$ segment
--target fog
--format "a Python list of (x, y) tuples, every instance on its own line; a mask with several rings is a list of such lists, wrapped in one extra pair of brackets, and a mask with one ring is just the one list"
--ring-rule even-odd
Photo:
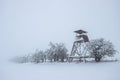
[(86, 30), (90, 39), (103, 38), (110, 41), (114, 44), (116, 50), (120, 51), (120, 35), (119, 37), (120, 31), (120, 0), (0, 0), (0, 57), (3, 58), (10, 58), (19, 55), (24, 55), (26, 54), (35, 52), (36, 49), (39, 49), (44, 50), (48, 48), (49, 46), (48, 47), (49, 42), (57, 43), (61, 42), (65, 43), (65, 44), (69, 51), (70, 53), (74, 39), (74, 35), (73, 31), (80, 29)]

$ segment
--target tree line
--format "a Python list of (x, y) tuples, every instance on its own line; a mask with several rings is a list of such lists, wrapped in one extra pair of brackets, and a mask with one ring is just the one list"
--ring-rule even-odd
[[(49, 49), (44, 50), (46, 51), (40, 50), (38, 50), (32, 54), (31, 54), (24, 56), (20, 57), (16, 57), (12, 60), (20, 63), (31, 62), (38, 63), (42, 63), (47, 61), (52, 62), (63, 62), (68, 61), (68, 58), (69, 54), (67, 53), (68, 51), (64, 43), (54, 43), (50, 42), (49, 45)], [(103, 58), (105, 57), (103, 56), (110, 56), (108, 57), (114, 56), (114, 55), (116, 52), (116, 50), (115, 50), (113, 45), (112, 42), (108, 41), (104, 40), (106, 39), (101, 38), (99, 39), (89, 40), (91, 41), (86, 44), (87, 48), (87, 51), (91, 57), (94, 57), (96, 62), (98, 62)]]
[(66, 53), (68, 52), (67, 48), (66, 48), (64, 43), (54, 43), (50, 42), (49, 45), (50, 48), (45, 50), (46, 51), (40, 50), (36, 50), (34, 53), (23, 56), (20, 57), (20, 56), (13, 58), (12, 60), (16, 62), (23, 63), (29, 62), (40, 63), (48, 61), (51, 62), (62, 62), (67, 61), (68, 54)]

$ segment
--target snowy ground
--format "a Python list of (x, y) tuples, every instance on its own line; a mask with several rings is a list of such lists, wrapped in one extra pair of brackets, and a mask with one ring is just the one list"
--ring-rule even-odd
[(96, 62), (90, 63), (91, 62), (85, 63), (42, 63), (38, 64), (28, 63), (21, 64), (15, 63), (9, 62), (11, 61), (7, 61), (3, 63), (1, 63), (0, 70), (0, 80), (120, 80), (120, 62), (106, 62), (94, 63)]

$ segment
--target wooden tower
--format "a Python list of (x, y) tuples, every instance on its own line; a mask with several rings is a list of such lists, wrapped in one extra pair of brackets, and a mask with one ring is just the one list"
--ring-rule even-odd
[(70, 56), (69, 57), (69, 61), (71, 61), (75, 58), (79, 58), (77, 59), (81, 60), (81, 58), (85, 58), (86, 56), (87, 49), (86, 48), (86, 43), (89, 42), (89, 39), (87, 35), (87, 32), (83, 30), (78, 30), (73, 32), (77, 33), (76, 34), (76, 39), (73, 44), (73, 45)]

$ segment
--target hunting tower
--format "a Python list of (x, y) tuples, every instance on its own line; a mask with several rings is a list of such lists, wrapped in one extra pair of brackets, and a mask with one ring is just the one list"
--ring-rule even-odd
[(79, 58), (80, 59), (85, 57), (87, 52), (86, 45), (87, 42), (89, 42), (89, 39), (87, 35), (87, 32), (83, 30), (76, 30), (78, 31), (74, 31), (76, 35), (76, 37), (75, 35), (76, 39), (73, 44), (73, 45), (70, 56), (69, 57), (69, 61), (73, 60), (73, 58)]

